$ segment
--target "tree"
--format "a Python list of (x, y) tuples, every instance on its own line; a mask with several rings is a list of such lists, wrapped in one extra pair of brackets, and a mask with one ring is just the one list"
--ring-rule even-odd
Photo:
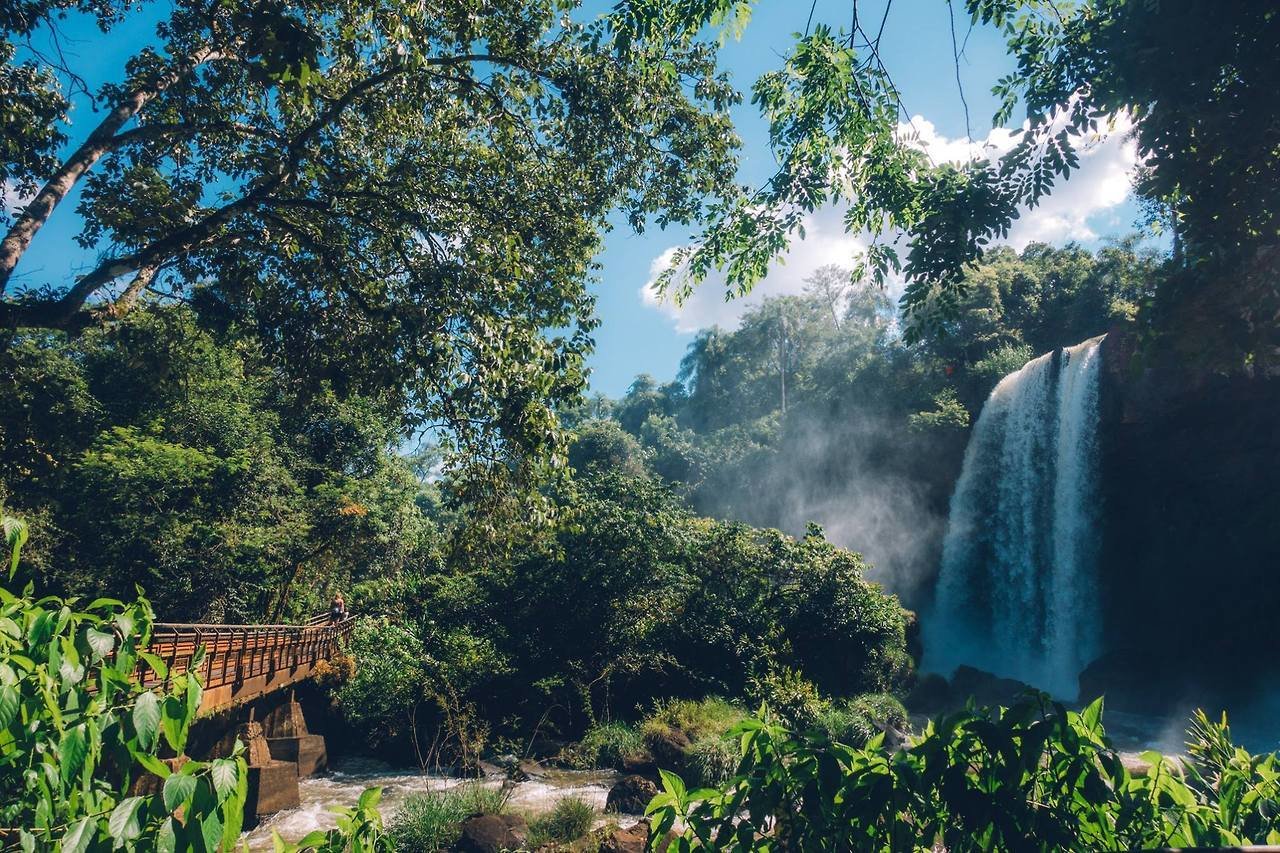
[[(1268, 4), (1088, 0), (1074, 5), (1048, 0), (965, 0), (972, 20), (1001, 30), (1018, 70), (994, 84), (1002, 101), (993, 124), (1004, 125), (1021, 103), (1028, 121), (1017, 144), (997, 159), (977, 158), (961, 164), (933, 164), (905, 127), (900, 95), (879, 55), (879, 35), (868, 35), (854, 11), (852, 32), (817, 23), (798, 38), (782, 69), (766, 73), (754, 85), (753, 100), (767, 121), (780, 169), (759, 189), (744, 188), (716, 209), (711, 223), (668, 269), (661, 282), (680, 296), (714, 267), (726, 270), (730, 293), (745, 293), (804, 228), (805, 216), (824, 204), (847, 204), (846, 229), (872, 237), (864, 262), (879, 281), (900, 266), (908, 282), (902, 301), (911, 340), (956, 314), (966, 293), (963, 270), (1008, 230), (1022, 210), (1033, 207), (1078, 167), (1078, 148), (1096, 135), (1114, 132), (1117, 116), (1129, 117), (1143, 168), (1136, 189), (1154, 216), (1174, 227), (1178, 259), (1196, 270), (1179, 287), (1209, 286), (1228, 319), (1214, 322), (1239, 340), (1237, 366), (1251, 359), (1273, 362), (1280, 311), (1271, 282), (1280, 235), (1280, 129), (1275, 120), (1280, 100), (1273, 82), (1280, 71), (1280, 11)], [(691, 40), (705, 24), (742, 11), (743, 3), (721, 0), (674, 4), (655, 0), (627, 0), (614, 15), (621, 32), (647, 33), (656, 27), (676, 27)], [(1245, 298), (1235, 298), (1233, 282), (1254, 269)], [(885, 240), (908, 245), (905, 260)]]
[[(426, 5), (410, 0), (180, 1), (169, 6), (114, 0), (28, 0), (1, 12), (0, 99), (6, 103), (0, 182), (27, 198), (11, 215), (0, 246), (0, 326), (76, 331), (123, 316), (145, 299), (189, 300), (204, 323), (236, 323), (257, 331), (264, 348), (289, 372), (344, 393), (363, 392), (414, 423), (447, 426), (450, 443), (494, 473), (514, 459), (563, 451), (552, 408), (579, 393), (593, 321), (585, 281), (608, 212), (619, 209), (632, 225), (690, 219), (732, 172), (735, 141), (726, 112), (737, 96), (715, 69), (712, 51), (654, 33), (618, 57), (603, 22), (576, 21), (573, 8), (551, 0), (458, 0)], [(30, 46), (32, 36), (57, 31), (68, 15), (90, 17), (106, 35), (133, 13), (157, 15), (156, 38), (139, 48), (122, 79), (92, 93), (62, 90), (58, 79), (80, 80), (75, 68)], [(20, 264), (52, 214), (79, 189), (80, 243), (101, 256), (84, 275), (49, 278)], [(96, 108), (96, 124), (74, 139), (69, 111), (74, 96)]]

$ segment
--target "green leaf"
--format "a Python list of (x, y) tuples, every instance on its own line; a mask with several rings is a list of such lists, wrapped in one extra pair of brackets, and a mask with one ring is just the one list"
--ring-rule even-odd
[(84, 766), (88, 750), (88, 746), (84, 730), (80, 725), (66, 730), (62, 733), (59, 744), (59, 762), (61, 779), (64, 786), (70, 786), (79, 775)]
[(115, 638), (113, 634), (97, 630), (98, 629), (90, 628), (86, 632), (86, 639), (91, 649), (98, 658), (104, 658), (110, 655), (115, 647)]
[(376, 807), (382, 796), (382, 789), (379, 787), (371, 787), (364, 790), (358, 800), (357, 805), (357, 809), (362, 810), (370, 810)]
[(178, 773), (170, 776), (165, 780), (163, 788), (163, 799), (166, 809), (171, 813), (190, 799), (193, 795), (197, 786), (197, 781), (195, 777)]
[(217, 759), (211, 763), (209, 773), (214, 789), (217, 794), (217, 799), (220, 804), (236, 790), (238, 782), (238, 769), (234, 760), (230, 759)]
[(83, 853), (96, 835), (94, 821), (89, 817), (84, 817), (72, 825), (59, 841), (58, 850), (62, 853)]
[(18, 688), (12, 685), (0, 685), (0, 730), (6, 729), (16, 719), (20, 705), (20, 696)]
[(166, 740), (175, 753), (182, 753), (185, 747), (189, 724), (186, 704), (175, 697), (169, 696), (164, 698), (161, 707), (161, 717), (162, 727)]
[(162, 779), (167, 779), (172, 773), (171, 768), (157, 757), (148, 753), (136, 753), (135, 758), (141, 766), (151, 773)]
[(147, 664), (160, 680), (167, 678), (168, 672), (168, 666), (160, 657), (152, 653), (143, 651), (139, 655)]
[(158, 738), (161, 715), (160, 701), (154, 692), (146, 691), (139, 695), (135, 702), (132, 713), (132, 720), (138, 737), (139, 745), (142, 749), (148, 752), (154, 749)]
[(109, 831), (114, 842), (130, 841), (137, 838), (141, 833), (141, 825), (139, 812), (145, 801), (142, 797), (135, 796), (122, 800), (112, 812), (108, 822)]

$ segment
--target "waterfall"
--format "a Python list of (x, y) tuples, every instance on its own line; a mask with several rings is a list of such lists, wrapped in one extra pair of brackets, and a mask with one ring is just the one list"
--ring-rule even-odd
[(933, 614), (925, 623), (926, 669), (947, 673), (963, 663), (1026, 682), (1063, 698), (1076, 698), (1078, 673), (1098, 654), (1100, 621), (1096, 580), (1097, 544), (1097, 450), (1099, 337), (1063, 350), (1042, 355), (1001, 380), (988, 398), (974, 427), (951, 503)]

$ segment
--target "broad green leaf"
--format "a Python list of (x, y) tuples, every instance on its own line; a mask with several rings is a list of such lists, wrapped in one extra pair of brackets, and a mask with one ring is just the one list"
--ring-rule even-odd
[(185, 748), (189, 724), (186, 704), (173, 696), (166, 696), (161, 704), (161, 718), (162, 728), (166, 740), (175, 753), (181, 754)]
[(137, 838), (141, 832), (141, 825), (139, 811), (146, 801), (141, 797), (134, 796), (122, 800), (112, 812), (108, 822), (109, 831), (113, 840), (117, 843), (131, 841)]
[(83, 768), (88, 751), (88, 745), (83, 727), (77, 726), (67, 729), (62, 733), (59, 743), (59, 765), (62, 784), (67, 787), (73, 784)]
[(90, 817), (84, 817), (72, 824), (59, 841), (58, 846), (59, 853), (83, 853), (96, 835), (94, 819)]
[(166, 779), (163, 786), (163, 799), (166, 809), (171, 813), (190, 799), (196, 790), (197, 780), (192, 776), (175, 773)]
[(20, 706), (20, 695), (18, 687), (8, 684), (2, 684), (0, 688), (0, 730), (6, 729), (16, 719)]
[(86, 630), (86, 639), (91, 649), (98, 658), (104, 658), (110, 655), (115, 647), (115, 638), (113, 634), (92, 628)]
[(158, 738), (161, 715), (160, 700), (153, 691), (144, 691), (136, 698), (132, 713), (132, 720), (138, 737), (139, 745), (142, 749), (148, 752), (154, 749)]
[(234, 760), (230, 759), (216, 759), (210, 764), (209, 775), (217, 795), (218, 802), (221, 803), (236, 790), (238, 782), (238, 769)]

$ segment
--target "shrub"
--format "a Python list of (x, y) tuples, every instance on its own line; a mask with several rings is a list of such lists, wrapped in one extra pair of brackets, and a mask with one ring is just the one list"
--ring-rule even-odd
[(899, 700), (889, 694), (866, 694), (846, 703), (835, 703), (817, 716), (814, 726), (833, 741), (860, 748), (865, 746), (869, 740), (889, 727), (904, 733), (910, 733), (910, 724), (906, 709)]
[(589, 729), (573, 750), (570, 756), (571, 763), (580, 768), (607, 768), (622, 769), (625, 759), (641, 755), (645, 748), (644, 741), (639, 732), (633, 727), (621, 722), (611, 722), (596, 725)]
[(906, 749), (892, 753), (882, 745), (860, 749), (819, 737), (796, 737), (781, 726), (750, 719), (736, 729), (746, 746), (740, 769), (721, 791), (691, 794), (677, 775), (663, 772), (663, 791), (653, 800), (656, 836), (683, 822), (686, 847), (737, 853), (757, 849), (760, 838), (783, 840), (787, 849), (890, 851), (944, 849), (958, 853), (1017, 850), (1115, 850), (1194, 847), (1226, 848), (1259, 843), (1280, 844), (1280, 754), (1252, 756), (1232, 743), (1225, 719), (1215, 724), (1198, 711), (1189, 732), (1188, 759), (1175, 763), (1151, 751), (1142, 756), (1151, 768), (1133, 775), (1107, 739), (1101, 722), (1102, 699), (1076, 713), (1037, 695), (1009, 709), (967, 710), (940, 718)]
[(596, 816), (595, 808), (588, 802), (578, 797), (566, 797), (558, 800), (552, 811), (536, 817), (530, 822), (529, 844), (534, 847), (551, 843), (567, 844), (585, 836), (593, 827)]
[(721, 736), (748, 715), (741, 707), (719, 697), (710, 697), (700, 700), (676, 699), (659, 704), (641, 725), (641, 734), (647, 738), (654, 733), (665, 734), (675, 731), (681, 732), (689, 741), (694, 742), (708, 736)]
[(388, 830), (397, 850), (433, 853), (449, 849), (458, 839), (460, 823), (473, 814), (499, 814), (506, 809), (507, 793), (499, 788), (486, 787), (475, 783), (468, 783), (446, 790), (410, 795), (390, 822)]
[(740, 754), (739, 743), (732, 737), (709, 737), (696, 742), (687, 753), (684, 762), (684, 770), (690, 784), (699, 787), (718, 787), (726, 783), (732, 776), (738, 765)]
[(815, 685), (791, 668), (784, 668), (752, 681), (748, 689), (754, 702), (762, 703), (786, 725), (799, 730), (813, 726), (821, 714), (829, 710), (829, 704), (820, 695)]

